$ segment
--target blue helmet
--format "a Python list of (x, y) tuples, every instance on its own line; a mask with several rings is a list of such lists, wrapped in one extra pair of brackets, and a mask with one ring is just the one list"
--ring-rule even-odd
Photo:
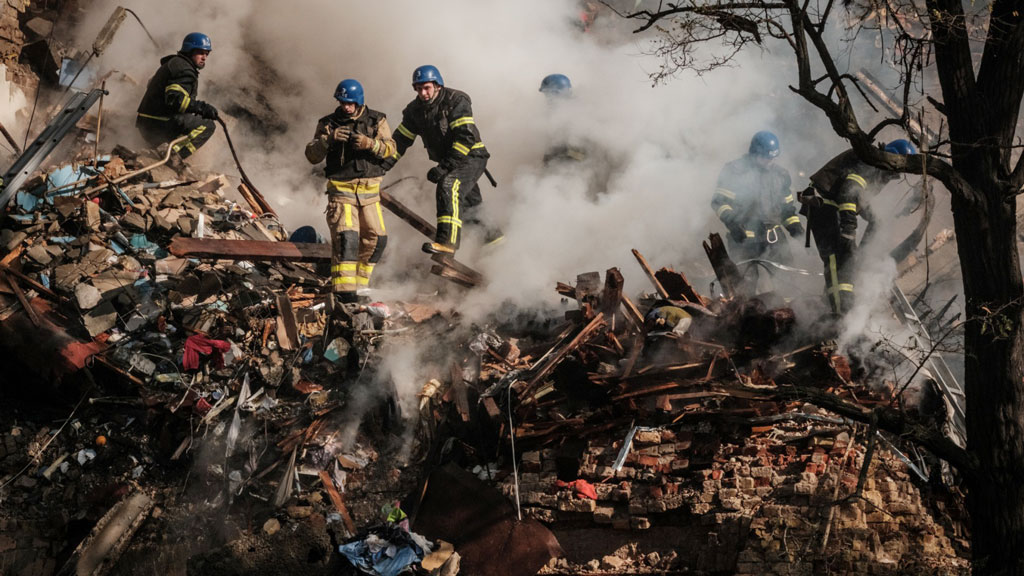
[(780, 146), (779, 141), (775, 134), (769, 131), (759, 131), (752, 138), (748, 151), (752, 155), (764, 157), (772, 159), (777, 157), (780, 153)]
[(340, 102), (347, 103), (354, 103), (360, 106), (364, 105), (364, 91), (362, 86), (357, 80), (351, 79), (345, 79), (338, 84), (333, 97)]
[(212, 51), (212, 43), (210, 37), (202, 33), (196, 32), (187, 34), (183, 40), (180, 52), (188, 54), (195, 50), (199, 50)]
[(572, 87), (570, 79), (566, 75), (560, 74), (551, 74), (543, 78), (539, 91), (547, 95), (556, 96), (570, 96), (572, 93)]
[(918, 153), (914, 145), (909, 141), (905, 139), (898, 139), (890, 142), (884, 147), (884, 151), (889, 153), (903, 155), (913, 155)]
[(412, 76), (412, 84), (414, 85), (429, 82), (433, 82), (440, 86), (444, 86), (443, 79), (438, 69), (432, 65), (424, 65), (415, 69)]

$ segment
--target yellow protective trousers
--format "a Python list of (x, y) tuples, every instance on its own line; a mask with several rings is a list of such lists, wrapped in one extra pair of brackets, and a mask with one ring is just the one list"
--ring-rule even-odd
[(331, 233), (332, 252), (331, 287), (334, 293), (351, 292), (367, 287), (375, 265), (380, 259), (387, 244), (387, 238), (380, 202), (376, 201), (360, 205), (338, 194), (330, 194), (326, 213), (328, 226)]

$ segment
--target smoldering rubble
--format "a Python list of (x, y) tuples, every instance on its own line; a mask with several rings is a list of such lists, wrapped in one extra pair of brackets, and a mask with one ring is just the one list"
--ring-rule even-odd
[[(17, 574), (340, 574), (352, 573), (481, 574), (852, 573), (921, 574), (968, 573), (968, 534), (960, 496), (945, 464), (898, 437), (830, 409), (831, 398), (866, 413), (905, 401), (902, 376), (924, 366), (928, 377), (915, 380), (914, 422), (956, 430), (958, 406), (942, 385), (955, 386), (954, 373), (927, 353), (896, 362), (877, 348), (868, 353), (824, 338), (798, 324), (806, 302), (751, 286), (715, 233), (687, 248), (707, 258), (668, 262), (627, 244), (599, 271), (586, 267), (522, 301), (548, 301), (540, 310), (480, 296), (492, 284), (503, 297), (516, 289), (497, 268), (518, 261), (516, 256), (420, 257), (399, 276), (418, 287), (354, 306), (342, 328), (331, 322), (327, 294), (329, 245), (296, 241), (274, 196), (238, 180), (236, 166), (223, 153), (199, 166), (172, 167), (158, 151), (103, 136), (104, 109), (96, 106), (66, 128), (58, 148), (26, 176), (5, 208), (0, 265), (0, 347), (5, 351), (4, 407), (0, 414), (0, 567)], [(946, 233), (901, 262), (895, 294), (922, 294), (952, 244)], [(383, 190), (390, 226), (413, 238), (432, 236), (432, 225), (417, 214), (420, 205)], [(949, 327), (945, 301), (918, 318), (910, 301), (902, 328), (920, 341)], [(41, 108), (44, 123), (62, 115), (59, 103)], [(227, 114), (227, 125), (243, 133), (244, 122)], [(690, 279), (712, 278), (707, 289)]]

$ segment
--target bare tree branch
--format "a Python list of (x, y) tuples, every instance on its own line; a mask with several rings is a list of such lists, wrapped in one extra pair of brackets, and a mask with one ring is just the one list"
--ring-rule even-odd
[(778, 399), (803, 400), (852, 420), (869, 424), (876, 418), (878, 428), (916, 443), (957, 468), (965, 476), (973, 476), (979, 473), (977, 459), (943, 434), (936, 426), (921, 424), (912, 420), (908, 415), (899, 410), (887, 407), (880, 407), (870, 410), (861, 405), (848, 402), (837, 396), (817, 388), (800, 386), (783, 386), (771, 394)]
[(648, 30), (659, 21), (668, 17), (680, 14), (712, 15), (716, 12), (723, 12), (741, 10), (778, 10), (787, 8), (785, 3), (763, 2), (753, 1), (755, 2), (721, 2), (713, 4), (698, 4), (694, 3), (684, 6), (670, 4), (671, 8), (655, 12), (644, 10), (625, 15), (626, 18), (647, 21), (633, 32), (638, 33)]

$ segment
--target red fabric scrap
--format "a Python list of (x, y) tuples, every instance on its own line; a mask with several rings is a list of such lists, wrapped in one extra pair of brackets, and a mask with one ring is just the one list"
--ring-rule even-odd
[(224, 364), (223, 353), (230, 349), (230, 343), (226, 341), (213, 339), (201, 334), (195, 334), (187, 338), (185, 342), (182, 361), (183, 369), (190, 370), (198, 369), (200, 356), (212, 355), (215, 368), (223, 368)]
[(569, 488), (575, 491), (575, 495), (581, 499), (586, 499), (597, 500), (597, 495), (595, 487), (592, 484), (585, 480), (580, 479), (567, 483), (560, 480), (556, 482), (556, 486), (560, 488)]

